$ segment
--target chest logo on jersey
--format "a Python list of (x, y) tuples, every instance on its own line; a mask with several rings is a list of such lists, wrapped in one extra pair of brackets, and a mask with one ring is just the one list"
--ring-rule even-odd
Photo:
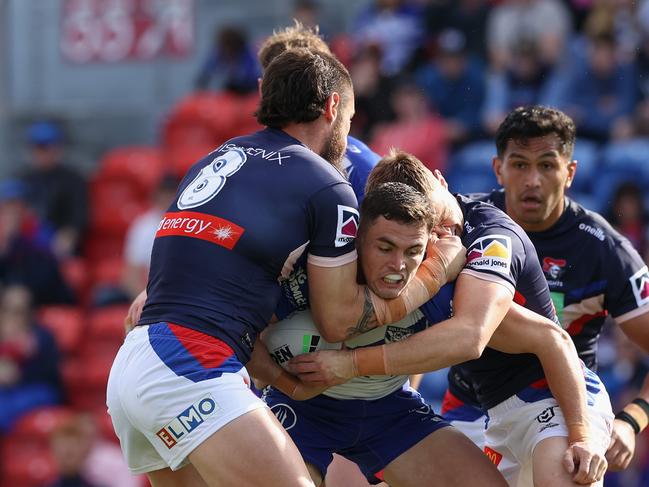
[(645, 266), (629, 278), (636, 301), (638, 307), (642, 306), (649, 303), (649, 272), (647, 266)]
[(497, 272), (502, 274), (509, 275), (511, 262), (512, 248), (511, 237), (502, 235), (492, 235), (479, 238), (472, 243), (467, 252), (467, 258), (466, 267), (472, 269), (481, 271), (486, 270)]
[(565, 271), (565, 267), (567, 262), (565, 259), (558, 259), (551, 257), (545, 257), (543, 260), (543, 264), (542, 268), (547, 280), (557, 280), (561, 278)]
[(358, 227), (359, 215), (358, 211), (354, 208), (342, 205), (338, 205), (337, 208), (338, 213), (336, 234), (335, 247), (342, 247), (353, 241), (356, 236)]
[(243, 234), (245, 229), (227, 220), (215, 216), (197, 212), (182, 211), (180, 212), (169, 212), (165, 214), (158, 226), (155, 238), (171, 236), (181, 236), (195, 238), (207, 241), (226, 248), (232, 250)]

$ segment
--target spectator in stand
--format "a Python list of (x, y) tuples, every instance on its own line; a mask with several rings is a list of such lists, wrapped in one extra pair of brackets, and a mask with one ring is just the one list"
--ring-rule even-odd
[(578, 129), (578, 135), (599, 142), (606, 142), (612, 138), (621, 138), (632, 116), (636, 99), (635, 72), (634, 66), (628, 63), (618, 61), (616, 57), (616, 44), (612, 33), (600, 33), (589, 39), (587, 62), (585, 66), (575, 66), (571, 75), (566, 94), (564, 111), (574, 119)]
[(377, 45), (371, 45), (360, 49), (354, 58), (350, 70), (355, 92), (355, 113), (352, 123), (351, 134), (363, 140), (368, 140), (376, 124), (394, 120), (394, 113), (390, 102), (390, 98), (395, 82), (394, 78), (384, 75), (381, 71), (382, 50)]
[(60, 404), (63, 396), (59, 367), (59, 352), (52, 334), (33, 320), (31, 294), (27, 288), (20, 286), (7, 286), (0, 297), (0, 435), (8, 432), (19, 418), (35, 408)]
[(429, 110), (426, 97), (423, 91), (411, 79), (404, 79), (395, 89), (391, 97), (392, 108), (396, 114), (396, 119), (392, 122), (377, 126), (374, 136), (370, 143), (370, 147), (379, 154), (386, 154), (394, 147), (412, 153), (430, 169), (444, 171), (448, 150), (448, 142), (443, 119)]
[(139, 478), (131, 475), (117, 445), (104, 441), (98, 436), (96, 425), (92, 418), (84, 414), (73, 413), (54, 428), (50, 440), (51, 450), (59, 471), (59, 477), (48, 487), (136, 487), (141, 484)]
[(504, 0), (491, 10), (488, 18), (486, 39), (491, 67), (497, 71), (511, 65), (514, 49), (524, 35), (539, 47), (540, 60), (547, 65), (554, 65), (559, 62), (571, 32), (571, 22), (570, 13), (560, 0)]
[(483, 109), (484, 125), (485, 130), (489, 135), (493, 136), (506, 114), (517, 107), (538, 104), (548, 106), (557, 106), (561, 101), (567, 82), (564, 75), (556, 66), (543, 62), (540, 47), (533, 38), (521, 37), (511, 51), (511, 56), (508, 60), (504, 70), (491, 72), (487, 78), (485, 101)]
[(607, 215), (607, 220), (623, 235), (630, 240), (633, 246), (644, 259), (648, 261), (649, 212), (648, 212), (644, 202), (644, 196), (642, 190), (638, 184), (632, 181), (628, 181), (619, 185), (614, 194), (612, 202)]
[(230, 91), (235, 94), (247, 94), (254, 93), (257, 89), (257, 81), (260, 76), (260, 70), (254, 50), (250, 44), (244, 31), (238, 27), (229, 25), (224, 27), (215, 35), (214, 44), (196, 79), (195, 86), (196, 90), (205, 90), (209, 89)]
[(146, 286), (154, 237), (164, 213), (169, 206), (176, 192), (179, 181), (171, 175), (166, 175), (159, 182), (152, 196), (151, 208), (146, 212), (136, 218), (130, 226), (125, 239), (124, 254), (125, 267), (122, 282), (123, 288), (129, 296), (129, 301), (139, 294)]
[(27, 135), (30, 148), (31, 166), (21, 175), (28, 188), (30, 205), (43, 222), (53, 227), (54, 231), (53, 249), (55, 254), (61, 258), (79, 253), (82, 241), (88, 222), (88, 207), (87, 182), (78, 171), (63, 164), (63, 137), (60, 127), (53, 122), (41, 120), (33, 123), (28, 127)]
[(475, 109), (482, 106), (484, 98), (484, 73), (481, 65), (468, 55), (467, 50), (466, 38), (461, 31), (454, 29), (442, 30), (437, 39), (437, 55), (416, 72), (416, 80), (426, 94), (430, 104), (444, 119), (446, 133), (451, 143), (457, 145), (480, 136), (481, 122), (479, 111)]
[(74, 294), (64, 280), (59, 269), (59, 263), (51, 251), (50, 245), (53, 234), (36, 217), (27, 203), (26, 186), (19, 180), (5, 180), (0, 183), (0, 285), (19, 284), (26, 286), (31, 292), (35, 305), (62, 303), (70, 304), (75, 302)]
[(427, 35), (435, 39), (446, 29), (452, 29), (460, 31), (466, 39), (466, 52), (476, 61), (485, 61), (487, 57), (485, 42), (487, 21), (490, 9), (490, 2), (486, 0), (440, 0), (432, 2), (426, 7), (425, 20)]
[(422, 7), (415, 2), (407, 0), (374, 0), (367, 8), (361, 11), (355, 19), (352, 32), (356, 43), (362, 48), (371, 45), (378, 45), (383, 53), (381, 68), (384, 75), (393, 76), (407, 68), (415, 51), (423, 41)]

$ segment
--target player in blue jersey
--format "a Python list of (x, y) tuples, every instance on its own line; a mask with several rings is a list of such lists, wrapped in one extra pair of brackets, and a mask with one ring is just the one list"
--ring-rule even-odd
[[(476, 391), (481, 407), (489, 412), (490, 422), (486, 433), (505, 442), (509, 446), (485, 450), (512, 485), (531, 485), (532, 478), (535, 486), (559, 486), (593, 482), (602, 478), (606, 465), (604, 458), (612, 415), (606, 392), (596, 376), (586, 369), (587, 415), (574, 415), (575, 411), (559, 406), (544, 381), (544, 373), (537, 358), (526, 353), (528, 345), (524, 347), (499, 332), (491, 336), (501, 322), (515, 328), (518, 323), (507, 314), (513, 301), (548, 318), (555, 318), (552, 302), (532, 245), (522, 230), (502, 212), (489, 205), (450, 194), (438, 172), (435, 178), (425, 178), (424, 183), (415, 186), (430, 195), (445, 227), (458, 231), (467, 249), (467, 264), (457, 280), (453, 303), (453, 317), (397, 343), (348, 351), (328, 351), (302, 355), (292, 359), (292, 370), (314, 383), (334, 384), (359, 375), (414, 373), (437, 369), (469, 359), (463, 366)], [(370, 177), (368, 189), (372, 183), (374, 173), (385, 173), (376, 182), (396, 179), (391, 171), (389, 158), (379, 163)], [(427, 171), (414, 157), (400, 154), (407, 173), (414, 163)]]
[[(645, 351), (649, 353), (649, 296), (646, 285), (649, 280), (646, 264), (636, 250), (598, 214), (584, 208), (564, 194), (572, 183), (579, 163), (572, 158), (576, 135), (574, 122), (560, 110), (539, 106), (515, 108), (504, 120), (496, 135), (497, 154), (493, 160), (493, 167), (499, 182), (505, 188), (480, 197), (508, 213), (527, 233), (535, 247), (553, 298), (562, 326), (570, 333), (580, 356), (589, 368), (597, 370), (597, 342), (607, 316), (612, 317), (626, 335)], [(611, 444), (607, 453), (610, 469), (626, 469), (634, 453), (636, 436), (649, 423), (649, 377), (645, 379), (637, 397), (621, 410), (614, 421)], [(462, 397), (466, 397), (466, 388), (451, 378), (452, 391)], [(469, 409), (459, 401), (452, 401), (457, 405)]]
[[(268, 391), (265, 399), (294, 440), (309, 467), (315, 483), (319, 485), (336, 453), (356, 462), (371, 482), (384, 479), (392, 486), (444, 485), (449, 486), (505, 486), (504, 480), (490, 462), (467, 438), (448, 426), (407, 384), (408, 376), (389, 376), (361, 377), (324, 391), (322, 395), (306, 401), (297, 401), (275, 389)], [(425, 244), (432, 229), (433, 216), (427, 198), (409, 186), (399, 183), (387, 183), (367, 194), (361, 206), (361, 217), (357, 244), (364, 281), (378, 295), (386, 299), (398, 296), (410, 280), (424, 256)], [(346, 347), (355, 348), (402, 339), (427, 327), (430, 322), (439, 321), (448, 315), (448, 297), (444, 309), (438, 309), (433, 301), (396, 323), (369, 331), (345, 342)], [(285, 346), (281, 335), (273, 335), (275, 327), (280, 329), (286, 324), (307, 325), (311, 319), (308, 311), (299, 311), (289, 315), (277, 325), (272, 325), (264, 331), (266, 344), (275, 344), (280, 352)], [(278, 367), (271, 363), (264, 367), (265, 372)], [(272, 346), (269, 351), (281, 356)], [(462, 468), (470, 463), (471, 469)]]
[[(107, 402), (114, 426), (133, 473), (146, 473), (154, 485), (313, 485), (297, 450), (270, 410), (250, 390), (246, 365), (258, 333), (268, 324), (280, 295), (278, 280), (289, 276), (293, 264), (304, 252), (308, 255), (307, 272), (312, 290), (310, 300), (315, 320), (324, 336), (333, 342), (399, 319), (428, 300), (447, 279), (448, 264), (464, 260), (458, 239), (446, 239), (429, 246), (429, 255), (403, 295), (386, 302), (356, 282), (356, 257), (354, 241), (357, 225), (356, 197), (339, 170), (353, 109), (353, 91), (349, 74), (342, 64), (327, 53), (291, 49), (274, 59), (265, 72), (257, 118), (267, 129), (230, 140), (193, 166), (184, 178), (174, 202), (159, 225), (154, 244), (146, 301), (138, 326), (129, 333), (114, 362), (108, 384)], [(247, 460), (250, 451), (255, 451), (256, 469), (250, 469)], [(336, 313), (326, 308), (336, 302)]]

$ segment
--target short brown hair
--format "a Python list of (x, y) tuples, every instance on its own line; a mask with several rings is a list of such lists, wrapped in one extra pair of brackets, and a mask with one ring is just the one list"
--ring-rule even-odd
[(274, 128), (282, 128), (291, 123), (306, 123), (314, 121), (324, 113), (326, 100), (334, 92), (339, 92), (342, 98), (341, 104), (353, 102), (349, 98), (352, 94), (352, 82), (348, 71), (331, 53), (301, 49), (290, 49), (277, 56), (269, 65), (265, 71), (261, 88), (261, 100), (256, 115), (258, 123)]
[(265, 39), (258, 52), (258, 59), (263, 70), (280, 54), (292, 48), (304, 48), (313, 51), (319, 51), (331, 53), (329, 47), (319, 34), (319, 27), (309, 28), (296, 20), (294, 24), (279, 31), (274, 31), (272, 35)]
[(372, 170), (369, 175), (366, 183), (365, 192), (367, 193), (371, 191), (376, 187), (387, 182), (400, 182), (412, 187), (416, 190), (425, 195), (430, 197), (435, 189), (434, 179), (429, 169), (415, 156), (406, 152), (392, 148), (388, 155), (383, 157)]
[(509, 140), (526, 143), (528, 139), (554, 134), (559, 138), (561, 155), (572, 158), (576, 137), (576, 128), (573, 120), (560, 110), (539, 105), (519, 107), (511, 111), (497, 129), (496, 138), (497, 157), (503, 158)]
[(429, 233), (433, 229), (434, 223), (433, 211), (430, 201), (425, 195), (409, 185), (399, 182), (387, 182), (376, 186), (366, 193), (361, 205), (360, 214), (360, 234), (364, 232), (368, 225), (372, 224), (377, 218), (381, 216), (388, 220), (391, 220), (406, 224), (425, 224)]

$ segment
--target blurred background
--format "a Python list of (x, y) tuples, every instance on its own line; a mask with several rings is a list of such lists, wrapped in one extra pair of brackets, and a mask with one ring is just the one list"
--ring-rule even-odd
[[(319, 25), (322, 35), (353, 76), (357, 101), (352, 133), (382, 155), (392, 145), (414, 153), (430, 167), (442, 169), (454, 192), (487, 191), (497, 186), (491, 170), (494, 131), (507, 112), (522, 104), (539, 103), (558, 107), (576, 119), (579, 137), (574, 157), (580, 162), (571, 195), (584, 206), (598, 211), (631, 240), (643, 257), (649, 256), (649, 74), (649, 0), (217, 0), (0, 0), (0, 487), (64, 485), (112, 486), (147, 485), (145, 480), (128, 475), (105, 410), (105, 385), (110, 365), (123, 337), (123, 320), (131, 298), (145, 286), (154, 231), (186, 169), (226, 139), (259, 128), (252, 116), (257, 102), (257, 49), (264, 37), (298, 19), (306, 25)], [(633, 397), (649, 368), (649, 360), (613, 326), (608, 327), (599, 349), (600, 371), (617, 409)], [(640, 438), (634, 463), (625, 473), (607, 476), (606, 487), (649, 486), (649, 438), (646, 432)], [(421, 391), (437, 405), (445, 389), (446, 371), (427, 375)]]

